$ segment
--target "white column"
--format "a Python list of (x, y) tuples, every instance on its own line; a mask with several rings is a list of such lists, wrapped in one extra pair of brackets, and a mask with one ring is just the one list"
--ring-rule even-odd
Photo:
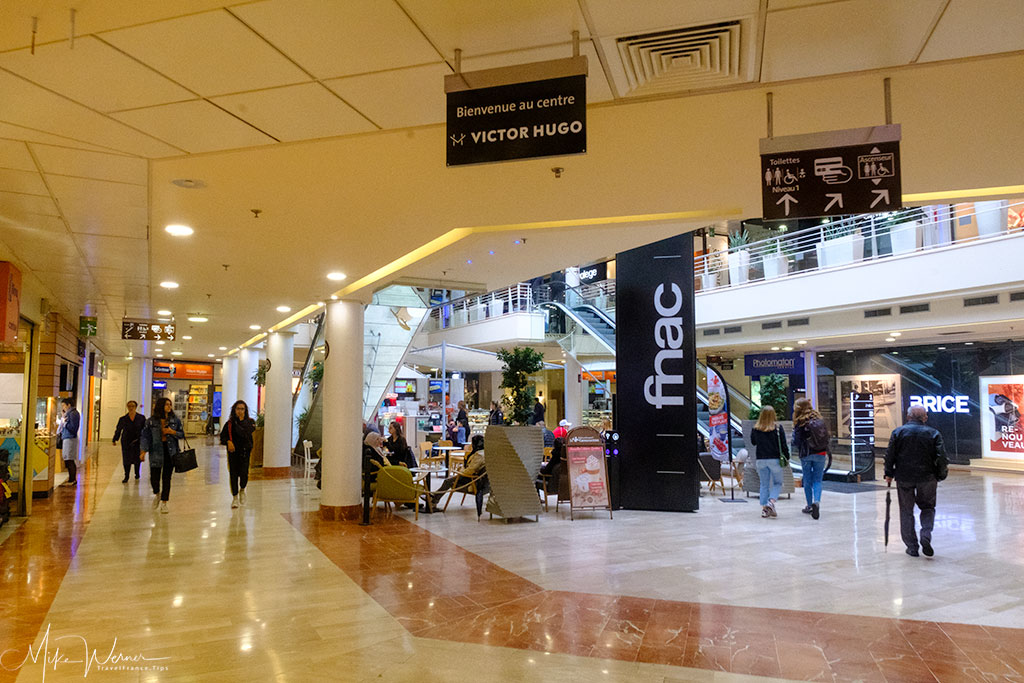
[(233, 403), (237, 400), (238, 390), (238, 359), (237, 355), (223, 356), (222, 364), (221, 412), (220, 423), (223, 426), (230, 415), (230, 410)]
[(582, 405), (583, 401), (581, 377), (582, 368), (576, 359), (570, 354), (566, 354), (564, 370), (565, 378), (564, 392), (565, 410), (566, 419), (575, 427), (582, 425)]
[(257, 387), (252, 377), (257, 371), (259, 358), (257, 350), (250, 347), (239, 350), (238, 356), (236, 392), (237, 400), (245, 401), (249, 409), (250, 416), (255, 417), (257, 413)]
[(323, 409), (322, 507), (343, 508), (359, 505), (361, 494), (361, 453), (362, 431), (361, 400), (363, 381), (363, 305), (356, 301), (339, 301), (328, 304), (325, 325), (325, 337), (330, 352), (326, 359), (320, 397)]
[(295, 333), (290, 331), (280, 331), (269, 334), (266, 349), (270, 364), (265, 389), (265, 407), (264, 468), (278, 468), (289, 467), (291, 463), (292, 408), (291, 391)]
[(807, 350), (803, 351), (804, 365), (805, 391), (805, 397), (809, 399), (813, 407), (818, 408), (817, 362), (817, 353), (813, 350)]
[(151, 412), (152, 388), (152, 360), (144, 358), (134, 358), (129, 364), (128, 368), (126, 398), (138, 402), (138, 413), (148, 416)]

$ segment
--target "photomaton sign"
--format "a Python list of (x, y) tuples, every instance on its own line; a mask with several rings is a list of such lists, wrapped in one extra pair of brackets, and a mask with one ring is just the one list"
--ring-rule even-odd
[(631, 509), (693, 511), (699, 508), (699, 485), (696, 443), (696, 357), (694, 323), (693, 254), (692, 233), (686, 234), (617, 254), (616, 272), (617, 320), (616, 330), (617, 426), (620, 436), (620, 485), (622, 506)]
[(744, 356), (745, 375), (754, 377), (772, 374), (803, 375), (805, 371), (803, 352), (791, 352), (768, 354), (748, 354)]
[(451, 166), (584, 153), (586, 149), (586, 85), (587, 63), (586, 56), (446, 76), (447, 114), (446, 162)]

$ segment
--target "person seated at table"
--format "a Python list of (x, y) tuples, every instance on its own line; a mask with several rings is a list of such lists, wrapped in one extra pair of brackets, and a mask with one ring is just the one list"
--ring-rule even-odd
[(391, 422), (388, 427), (389, 436), (385, 442), (385, 446), (390, 453), (390, 459), (392, 463), (412, 468), (417, 466), (416, 460), (407, 442), (402, 433), (402, 429), (400, 424), (396, 422)]
[(555, 439), (556, 438), (553, 432), (547, 428), (544, 421), (540, 420), (534, 424), (541, 427), (543, 431), (543, 444), (545, 448), (553, 447)]
[(543, 488), (543, 477), (549, 477), (554, 473), (556, 466), (564, 460), (565, 452), (565, 440), (562, 438), (556, 438), (553, 445), (551, 458), (543, 465), (535, 482), (539, 491)]
[(484, 436), (479, 434), (472, 437), (472, 451), (467, 455), (464, 468), (444, 481), (437, 491), (431, 494), (433, 506), (436, 507), (443, 494), (450, 489), (466, 486), (485, 471), (484, 446)]
[(385, 466), (391, 464), (382, 446), (384, 441), (378, 432), (371, 432), (366, 435), (363, 443), (362, 456), (362, 469), (365, 476), (367, 476), (371, 483), (375, 483), (377, 474), (375, 463), (381, 466)]

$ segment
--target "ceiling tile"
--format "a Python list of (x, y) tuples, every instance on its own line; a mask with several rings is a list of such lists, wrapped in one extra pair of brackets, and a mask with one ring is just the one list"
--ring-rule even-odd
[(34, 55), (25, 50), (0, 54), (0, 66), (94, 109), (105, 111), (146, 106), (195, 98), (194, 94), (92, 36), (83, 36), (77, 40), (72, 51), (65, 42), (39, 46)]
[[(462, 61), (463, 71), (473, 71), (571, 57), (571, 42), (560, 45), (505, 53), (466, 58)], [(580, 53), (588, 58), (587, 99), (589, 104), (612, 100), (613, 96), (596, 51), (591, 40), (582, 41)]]
[(180, 151), (146, 134), (133, 130), (110, 118), (44, 89), (8, 72), (0, 71), (0, 91), (3, 95), (3, 107), (0, 116), (4, 122), (36, 130), (47, 132), (59, 131), (63, 134), (73, 135), (75, 139), (116, 150), (146, 156), (167, 156), (180, 154)]
[(18, 219), (14, 219), (9, 216), (0, 217), (0, 225), (5, 230), (17, 230), (29, 234), (47, 234), (63, 238), (67, 238), (67, 229), (61, 217), (35, 214)]
[(324, 85), (330, 88), (383, 128), (399, 128), (444, 122), (446, 114), (446, 100), (444, 90), (444, 76), (452, 73), (446, 64), (441, 63), (325, 81)]
[(764, 81), (776, 81), (887, 67), (909, 63), (915, 56), (943, 0), (907, 0), (897, 3), (886, 0), (851, 0), (847, 2), (812, 6), (786, 11), (769, 13), (766, 24), (762, 77)]
[(113, 235), (144, 239), (147, 235), (148, 210), (147, 205), (147, 186), (65, 176), (48, 175), (48, 181), (73, 232), (80, 233)]
[(141, 258), (146, 258), (148, 254), (145, 241), (102, 235), (76, 235), (75, 239), (89, 263), (110, 264), (122, 260), (129, 260)]
[(20, 141), (0, 139), (0, 168), (12, 169), (26, 171), (36, 171), (37, 169), (25, 143)]
[[(205, 96), (259, 89), (301, 82), (310, 80), (305, 73), (226, 11), (218, 10), (134, 27), (103, 34), (104, 39), (179, 83)], [(315, 26), (304, 26), (307, 40), (314, 41), (326, 39), (311, 34)]]
[(238, 119), (206, 101), (194, 101), (116, 113), (114, 117), (193, 153), (253, 146), (272, 143), (273, 139), (261, 133)]
[(25, 171), (0, 168), (0, 191), (45, 196), (50, 196), (39, 172), (34, 171)]
[(935, 29), (921, 56), (921, 61), (930, 61), (960, 58), (978, 55), (1024, 50), (1024, 7), (1020, 0), (952, 0)]
[(319, 138), (376, 130), (375, 126), (362, 115), (319, 84), (311, 83), (214, 98), (214, 102), (282, 141), (292, 141)]
[(43, 170), (47, 174), (65, 175), (127, 183), (146, 185), (148, 169), (146, 160), (136, 157), (72, 149), (50, 145), (34, 144), (32, 149)]
[(586, 0), (586, 5), (589, 10), (597, 34), (601, 36), (619, 36), (655, 30), (690, 26), (740, 18), (756, 14), (759, 6), (758, 0), (716, 0), (712, 2), (667, 2), (663, 0), (632, 0), (625, 2), (618, 0)]
[(580, 14), (576, 0), (516, 0), (512, 2), (481, 2), (477, 0), (449, 0), (443, 3), (432, 0), (402, 0), (412, 18), (448, 59), (453, 57), (455, 49), (463, 49), (463, 57), (558, 43), (571, 39), (572, 30), (579, 30), (583, 39), (588, 37), (586, 24)]
[[(395, 2), (378, 0), (346, 0), (342, 2), (325, 2), (321, 0), (271, 0), (232, 8), (233, 12), (276, 46), (318, 78), (329, 78), (442, 61), (440, 56)], [(311, 39), (311, 26), (323, 39)]]
[(111, 151), (99, 146), (83, 142), (69, 137), (37, 131), (27, 127), (12, 124), (5, 122), (0, 122), (0, 143), (6, 143), (22, 145), (24, 141), (50, 144), (57, 146), (65, 146), (78, 149), (83, 149), (95, 151)]
[(0, 190), (0, 210), (3, 216), (10, 218), (23, 218), (33, 215), (60, 216), (57, 207), (49, 196), (41, 196), (13, 193)]

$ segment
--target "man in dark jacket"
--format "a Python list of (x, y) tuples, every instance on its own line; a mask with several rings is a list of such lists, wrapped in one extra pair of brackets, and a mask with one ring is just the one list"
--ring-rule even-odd
[(532, 415), (529, 420), (529, 424), (534, 425), (545, 420), (545, 409), (540, 399), (536, 397)]
[(888, 484), (896, 478), (900, 514), (901, 536), (907, 547), (906, 553), (914, 558), (918, 556), (918, 538), (915, 532), (914, 505), (920, 509), (920, 546), (926, 556), (931, 557), (934, 553), (931, 543), (932, 530), (935, 516), (937, 486), (938, 460), (945, 457), (941, 435), (937, 430), (926, 425), (927, 412), (921, 405), (910, 406), (907, 414), (908, 422), (892, 432), (885, 458), (885, 478)]

